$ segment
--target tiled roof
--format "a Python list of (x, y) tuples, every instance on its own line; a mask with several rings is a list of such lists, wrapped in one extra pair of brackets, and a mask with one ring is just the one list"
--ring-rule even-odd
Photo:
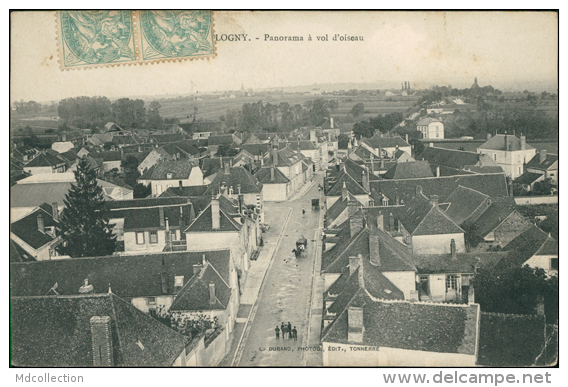
[(185, 159), (181, 159), (179, 160), (173, 161), (162, 160), (147, 170), (139, 179), (144, 180), (164, 180), (168, 179), (168, 173), (172, 173), (172, 177), (171, 180), (184, 179), (188, 179), (191, 173), (192, 168), (194, 168), (192, 161)]
[(186, 138), (183, 134), (151, 134), (149, 137), (151, 141), (153, 141), (160, 144), (171, 143), (182, 141)]
[(327, 196), (341, 196), (342, 192), (344, 184), (348, 191), (354, 195), (364, 195), (368, 193), (357, 181), (352, 175), (347, 172), (343, 172), (338, 178), (338, 179), (334, 184), (325, 194)]
[(342, 213), (346, 210), (350, 201), (355, 201), (358, 208), (363, 206), (352, 194), (348, 192), (348, 196), (346, 199), (340, 198), (333, 203), (332, 206), (327, 209), (325, 216), (326, 228), (330, 224)]
[[(203, 255), (219, 272), (224, 280), (229, 282), (230, 256), (229, 250), (219, 250), (217, 251), (195, 252), (184, 251), (180, 252), (147, 254), (51, 260), (26, 263), (10, 263), (10, 291), (12, 296), (44, 296), (54, 284), (58, 284), (57, 292), (62, 295), (76, 295), (83, 284), (84, 279), (89, 279), (89, 284), (93, 285), (95, 293), (108, 293), (109, 283), (114, 294), (127, 299), (134, 297), (151, 297), (175, 294), (175, 276), (183, 276), (186, 282), (193, 276), (193, 265), (202, 263)], [(161, 284), (163, 272), (165, 283)]]
[(474, 189), (458, 186), (454, 191), (445, 201), (451, 204), (449, 206), (445, 211), (446, 215), (450, 217), (456, 224), (460, 225), (470, 217), (483, 203), (489, 199), (490, 197)]
[[(349, 238), (349, 230), (341, 232), (337, 235), (341, 240), (329, 250), (324, 252), (322, 258), (322, 271), (328, 273), (337, 273), (342, 272), (343, 268), (349, 264), (349, 257), (361, 255), (367, 260), (369, 256), (369, 228), (364, 228), (360, 232)], [(415, 271), (410, 254), (404, 246), (385, 232), (377, 229), (376, 231), (379, 236), (379, 247), (381, 264), (379, 269), (383, 272), (396, 271)]]
[(536, 315), (530, 315), (498, 314), (481, 312), (480, 327), (478, 365), (493, 367), (527, 367), (534, 366), (535, 360), (543, 353), (545, 324), (544, 316)]
[(405, 208), (397, 212), (399, 218), (406, 229), (411, 235), (431, 235), (444, 234), (463, 233), (464, 231), (439, 208), (423, 198), (417, 198), (408, 203)]
[(393, 148), (397, 146), (402, 147), (411, 147), (405, 140), (398, 136), (392, 137), (372, 137), (367, 139), (363, 139), (360, 141), (365, 142), (369, 145), (374, 149), (385, 148)]
[(210, 136), (208, 139), (208, 144), (209, 146), (216, 145), (220, 145), (224, 144), (229, 145), (233, 143), (233, 137), (230, 133), (226, 135), (222, 135)]
[[(11, 207), (34, 207), (46, 202), (50, 203), (55, 202), (62, 204), (71, 186), (71, 182), (62, 181), (58, 182), (34, 183), (32, 184), (22, 183), (26, 178), (10, 188), (10, 193)], [(116, 188), (120, 188), (126, 194), (128, 190), (103, 180), (97, 179), (98, 184), (105, 189), (110, 190)], [(43, 175), (64, 175), (62, 174), (40, 174)], [(109, 197), (105, 195), (105, 200), (109, 200)]]
[(10, 238), (9, 247), (9, 262), (11, 263), (22, 262), (32, 262), (36, 260), (24, 250), (16, 243), (11, 239)]
[(430, 177), (434, 176), (429, 165), (428, 161), (414, 161), (412, 162), (405, 162), (397, 163), (386, 172), (383, 176), (386, 179), (408, 179)]
[[(464, 151), (434, 147), (426, 147), (417, 158), (420, 160), (426, 160), (433, 166), (444, 166), (455, 169), (461, 169), (469, 165), (478, 165), (483, 155), (473, 152)], [(485, 161), (489, 163), (489, 159), (485, 158)], [(497, 166), (494, 162), (490, 166)]]
[(94, 316), (108, 316), (111, 320), (111, 331), (114, 366), (171, 366), (184, 349), (189, 339), (151, 317), (113, 294), (66, 297), (11, 297), (10, 302), (11, 342), (11, 359), (14, 365), (25, 366), (46, 367), (93, 366), (93, 349), (90, 319)]
[(349, 306), (363, 307), (363, 323), (365, 329), (363, 335), (363, 345), (404, 349), (430, 352), (475, 354), (476, 329), (466, 328), (469, 321), (477, 321), (477, 306), (458, 307), (441, 304), (415, 303), (400, 301), (388, 302), (374, 301), (363, 291), (359, 290), (347, 306), (336, 319), (323, 333), (322, 342), (348, 343), (348, 323), (347, 312)]
[(514, 180), (515, 185), (516, 184), (529, 185), (533, 183), (539, 179), (539, 178), (543, 178), (543, 173), (525, 172), (523, 174)]
[(122, 145), (130, 145), (137, 144), (141, 142), (141, 139), (137, 137), (139, 136), (133, 135), (116, 135), (112, 137), (112, 142), (113, 144)]
[(289, 146), (292, 150), (296, 151), (309, 150), (316, 150), (318, 149), (314, 142), (313, 141), (305, 140), (297, 140), (299, 141), (281, 142), (278, 145), (280, 149), (281, 149), (285, 147), (289, 144)]
[(194, 186), (170, 187), (159, 196), (162, 197), (177, 197), (175, 196), (184, 197), (194, 197), (203, 196), (208, 188), (208, 186)]
[(417, 124), (417, 126), (423, 126), (428, 125), (432, 123), (442, 122), (440, 120), (428, 117), (425, 118), (421, 119)]
[(526, 165), (527, 168), (532, 168), (537, 169), (546, 170), (553, 166), (558, 160), (558, 155), (546, 154), (546, 156), (543, 161), (544, 162), (540, 162), (540, 155), (537, 153)]
[(370, 182), (371, 190), (373, 189), (387, 196), (394, 203), (397, 191), (402, 199), (407, 202), (415, 195), (417, 186), (420, 185), (423, 189), (424, 195), (429, 196), (435, 194), (439, 196), (439, 201), (444, 202), (449, 195), (460, 185), (464, 187), (472, 188), (491, 197), (501, 197), (508, 196), (507, 182), (504, 173), (499, 174), (482, 174), (462, 175), (398, 180), (384, 179)]
[(41, 208), (38, 208), (29, 214), (13, 223), (10, 226), (10, 231), (23, 241), (36, 250), (45, 245), (53, 241), (56, 238), (46, 232), (41, 232), (38, 228), (38, 222), (37, 218), (41, 213), (44, 223), (44, 227), (58, 227), (59, 223), (54, 220), (52, 214)]
[(205, 177), (209, 176), (218, 171), (224, 168), (225, 163), (229, 163), (232, 162), (232, 157), (217, 157), (213, 158), (206, 158), (202, 160), (202, 170)]
[[(277, 150), (278, 166), (290, 166), (295, 164), (301, 160), (304, 156), (301, 153), (293, 151), (291, 148), (288, 147)], [(268, 166), (273, 164), (273, 156), (271, 152), (270, 152), (264, 156), (264, 165)]]
[(184, 154), (192, 156), (198, 156), (202, 151), (196, 146), (192, 140), (187, 140), (185, 141), (171, 143), (163, 145), (163, 149), (171, 156), (177, 156), (179, 152), (182, 156)]
[[(199, 311), (217, 309), (227, 309), (231, 295), (231, 289), (228, 282), (225, 281), (215, 269), (215, 268), (208, 263), (206, 263), (199, 273), (195, 274), (187, 283), (179, 293), (170, 308), (170, 311)], [(215, 284), (215, 293), (216, 299), (214, 304), (210, 304), (210, 297), (209, 284)]]
[[(501, 260), (499, 264), (496, 268), (498, 270), (523, 266), (525, 262), (540, 251), (538, 250), (550, 252), (550, 247), (553, 243), (557, 244), (559, 243), (535, 225), (515, 238), (505, 246), (504, 251), (513, 252), (506, 257), (506, 259)], [(542, 247), (548, 243), (546, 249)]]
[(512, 200), (508, 201), (497, 200), (492, 202), (488, 209), (473, 223), (476, 225), (476, 234), (481, 237), (485, 237), (510, 216), (515, 210), (516, 205), (513, 198)]
[[(109, 219), (124, 219), (123, 229), (127, 231), (148, 229), (155, 230), (166, 230), (165, 220), (167, 219), (170, 229), (179, 229), (183, 213), (183, 225), (186, 226), (194, 219), (194, 213), (191, 202), (182, 204), (165, 205), (134, 207), (116, 208), (109, 212)], [(160, 211), (160, 207), (164, 215), (164, 225), (161, 224)]]
[(60, 165), (65, 164), (65, 159), (59, 156), (57, 156), (47, 153), (41, 153), (36, 157), (28, 163), (27, 163), (25, 167), (37, 167), (56, 166)]
[(185, 230), (186, 233), (205, 232), (236, 232), (241, 229), (241, 225), (236, 222), (230, 215), (225, 212), (221, 206), (219, 211), (220, 215), (220, 226), (218, 230), (213, 230), (212, 219), (212, 215), (211, 204), (209, 204), (196, 218)]
[[(508, 140), (510, 145), (510, 151), (516, 151), (521, 150), (521, 143), (520, 139), (513, 135), (501, 134), (497, 134), (483, 144), (478, 147), (478, 149), (501, 150), (505, 150), (505, 136)], [(532, 149), (536, 149), (532, 146), (527, 143), (525, 149), (529, 150)]]
[(277, 168), (274, 168), (274, 180), (271, 180), (271, 166), (266, 168), (262, 168), (257, 171), (254, 175), (260, 183), (265, 184), (285, 184), (291, 181)]
[(451, 254), (412, 255), (412, 258), (419, 274), (454, 273), (458, 273), (471, 274), (476, 273), (476, 268), (490, 268), (495, 266), (500, 260), (509, 254), (506, 252), (481, 252), (477, 253), (457, 253), (455, 260), (451, 258)]
[(241, 150), (245, 150), (251, 154), (255, 156), (263, 155), (272, 148), (270, 144), (243, 144), (239, 146)]
[(241, 166), (239, 167), (234, 167), (230, 168), (230, 174), (225, 174), (224, 170), (220, 170), (209, 186), (209, 187), (205, 194), (210, 195), (216, 193), (223, 184), (228, 188), (233, 187), (234, 194), (238, 194), (238, 184), (241, 188), (241, 193), (245, 194), (256, 193), (260, 193), (262, 190), (262, 184), (248, 170)]
[(108, 151), (106, 152), (90, 152), (92, 153), (88, 154), (94, 158), (102, 158), (104, 162), (114, 161), (118, 161), (122, 160), (122, 156), (121, 152), (113, 151)]

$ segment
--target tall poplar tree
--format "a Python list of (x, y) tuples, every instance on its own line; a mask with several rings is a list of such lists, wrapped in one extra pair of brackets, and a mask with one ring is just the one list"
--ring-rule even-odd
[(116, 237), (112, 232), (113, 226), (109, 224), (108, 211), (105, 204), (103, 191), (96, 179), (96, 171), (91, 168), (86, 158), (81, 159), (75, 172), (76, 183), (71, 185), (70, 191), (66, 194), (64, 202), (66, 206), (61, 215), (61, 228), (59, 232), (64, 242), (58, 247), (58, 251), (62, 254), (74, 257), (99, 256), (110, 255), (115, 251), (116, 243)]

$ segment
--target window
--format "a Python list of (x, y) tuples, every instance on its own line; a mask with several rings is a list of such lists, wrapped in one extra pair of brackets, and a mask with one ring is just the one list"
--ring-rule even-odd
[(436, 133), (436, 137), (439, 137), (439, 133)]
[(457, 290), (457, 276), (455, 275), (447, 275), (446, 278), (446, 290), (451, 290), (449, 289)]
[(497, 161), (497, 154), (494, 154), (494, 160)]
[(384, 206), (388, 206), (389, 200), (387, 197), (383, 197), (382, 201), (382, 205)]
[(429, 288), (429, 276), (427, 275), (420, 275), (419, 278), (419, 289), (421, 294), (427, 295), (430, 293)]
[(145, 243), (144, 238), (144, 232), (137, 232), (136, 235), (136, 244), (143, 244)]
[(148, 305), (156, 305), (156, 297), (148, 297), (147, 299)]
[(154, 244), (157, 243), (158, 243), (158, 236), (157, 231), (150, 231), (149, 236), (149, 242)]

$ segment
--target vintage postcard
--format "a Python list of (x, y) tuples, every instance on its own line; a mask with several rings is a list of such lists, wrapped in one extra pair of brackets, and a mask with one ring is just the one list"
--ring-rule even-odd
[[(558, 12), (328, 11), (240, 11), (64, 10), (11, 13), (10, 68), (10, 365), (18, 367), (257, 367), (551, 367), (558, 362), (559, 308), (559, 197)], [(475, 383), (475, 369), (465, 374), (424, 374), (424, 382), (439, 379)], [(50, 381), (62, 372), (35, 373), (17, 372), (20, 380)], [(549, 370), (535, 368), (530, 381), (549, 379)], [(83, 374), (78, 370), (64, 374), (77, 383)]]

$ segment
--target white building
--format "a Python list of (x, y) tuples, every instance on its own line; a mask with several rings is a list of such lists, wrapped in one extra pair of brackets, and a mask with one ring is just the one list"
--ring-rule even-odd
[(515, 135), (499, 134), (493, 137), (488, 133), (486, 142), (477, 148), (477, 153), (490, 156), (504, 171), (506, 175), (513, 179), (515, 179), (524, 173), (524, 164), (529, 162), (536, 154), (536, 149), (530, 145), (526, 143), (526, 137), (522, 135), (518, 139)]
[(432, 118), (424, 118), (418, 122), (417, 126), (417, 130), (421, 132), (424, 138), (433, 139), (444, 139), (444, 127), (443, 123), (436, 119)]

